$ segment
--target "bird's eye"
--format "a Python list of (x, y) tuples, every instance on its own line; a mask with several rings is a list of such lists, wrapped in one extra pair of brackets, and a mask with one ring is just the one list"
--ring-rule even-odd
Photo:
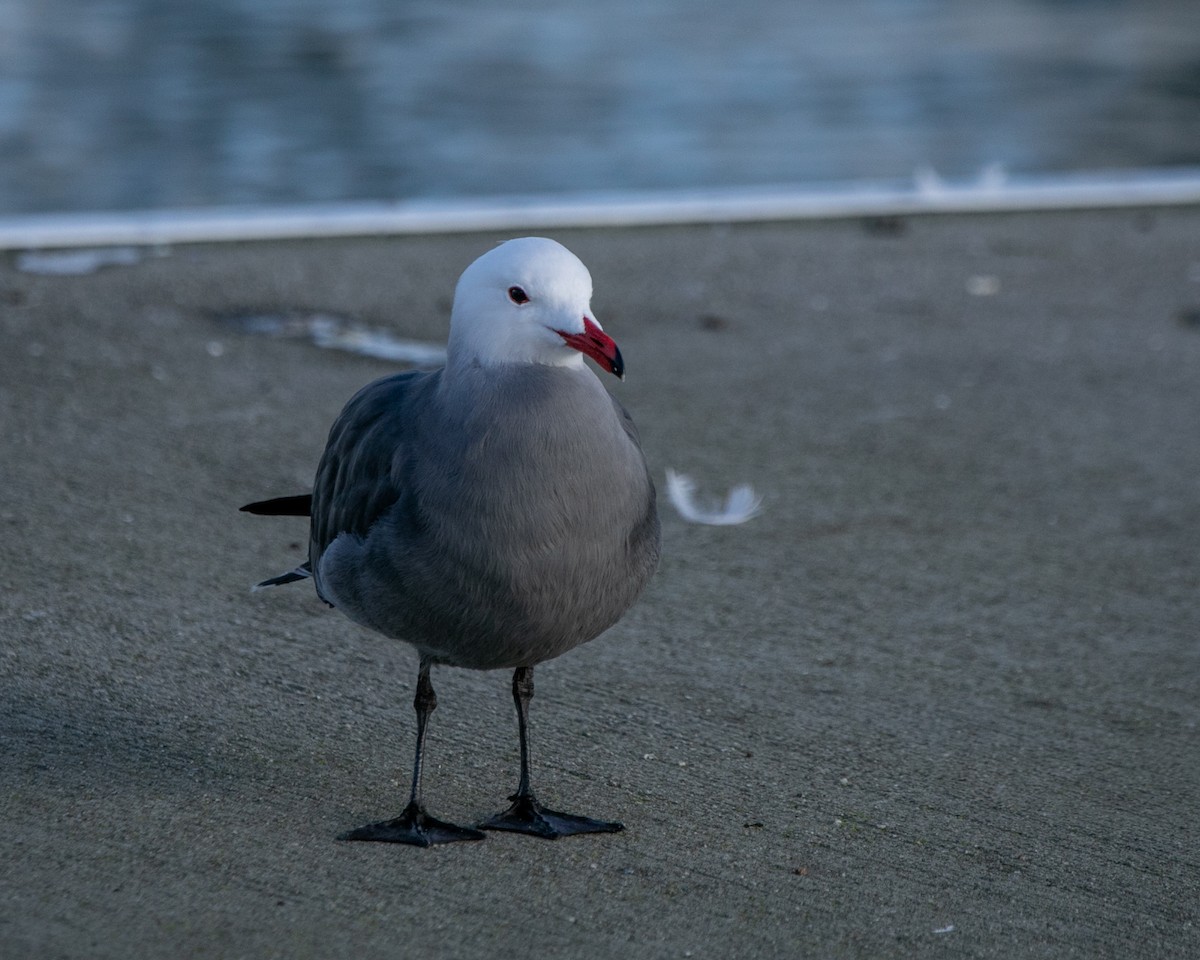
[(509, 297), (512, 302), (519, 305), (529, 302), (529, 297), (521, 286), (511, 286), (507, 292)]

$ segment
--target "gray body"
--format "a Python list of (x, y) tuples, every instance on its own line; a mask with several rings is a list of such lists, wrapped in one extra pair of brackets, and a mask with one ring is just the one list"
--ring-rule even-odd
[(587, 367), (523, 364), (454, 363), (434, 373), (406, 373), (373, 382), (354, 396), (335, 422), (317, 473), (312, 502), (310, 561), (318, 594), (359, 624), (414, 645), (426, 662), (480, 669), (529, 667), (594, 638), (618, 620), (639, 595), (657, 566), (661, 542), (654, 490), (632, 421)]

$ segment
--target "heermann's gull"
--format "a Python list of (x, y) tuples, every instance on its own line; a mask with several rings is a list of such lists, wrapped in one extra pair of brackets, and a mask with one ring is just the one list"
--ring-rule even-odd
[(473, 262), (458, 281), (452, 310), (447, 364), (433, 373), (407, 372), (370, 383), (352, 398), (333, 424), (311, 495), (268, 500), (241, 508), (252, 513), (311, 515), (309, 561), (261, 586), (313, 577), (318, 596), (360, 624), (413, 645), (421, 656), (416, 690), (417, 736), (410, 802), (398, 818), (349, 831), (341, 839), (430, 844), (483, 838), (480, 831), (436, 819), (425, 811), (421, 798), (422, 759), (428, 718), (437, 704), (429, 673), (434, 664), (480, 669), (512, 668), (520, 741), (520, 779), (510, 807), (478, 826), (548, 837), (620, 830), (623, 825), (549, 810), (539, 804), (531, 787), (527, 719), (535, 666), (597, 636), (617, 621), (639, 595), (658, 564), (660, 541), (655, 492), (632, 421), (582, 361), (586, 354), (607, 371), (623, 378), (623, 361), (616, 345), (595, 320), (590, 307), (591, 279), (586, 267), (564, 247), (546, 238), (507, 241)]

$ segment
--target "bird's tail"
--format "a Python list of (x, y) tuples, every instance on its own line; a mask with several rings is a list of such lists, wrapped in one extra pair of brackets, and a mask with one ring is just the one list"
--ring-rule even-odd
[(312, 574), (310, 563), (306, 562), (290, 571), (265, 580), (258, 583), (251, 588), (254, 592), (266, 587), (282, 585), (309, 578)]
[[(247, 504), (239, 508), (241, 511), (259, 515), (278, 516), (311, 516), (312, 494), (303, 494), (276, 498)], [(256, 591), (262, 588), (290, 583), (312, 577), (311, 565), (307, 561), (292, 570), (260, 582), (251, 589)]]

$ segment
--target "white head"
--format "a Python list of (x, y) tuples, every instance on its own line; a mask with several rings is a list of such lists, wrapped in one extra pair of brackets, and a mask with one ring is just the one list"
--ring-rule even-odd
[(463, 273), (457, 285), (452, 312), (448, 350), (452, 362), (477, 362), (483, 365), (511, 363), (535, 363), (580, 366), (586, 353), (607, 371), (623, 377), (623, 363), (615, 343), (603, 331), (592, 315), (590, 304), (592, 290), (591, 277), (583, 263), (562, 245), (545, 238), (529, 237), (507, 241), (475, 260)]

